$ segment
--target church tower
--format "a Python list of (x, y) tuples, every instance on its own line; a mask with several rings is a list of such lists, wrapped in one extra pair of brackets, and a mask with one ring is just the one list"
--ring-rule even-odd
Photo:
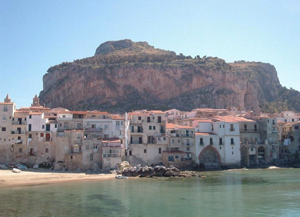
[(11, 100), (8, 93), (6, 97), (4, 100), (4, 102), (9, 103), (11, 103)]
[(35, 95), (34, 99), (33, 97), (33, 102), (31, 106), (40, 106), (39, 99), (37, 95)]

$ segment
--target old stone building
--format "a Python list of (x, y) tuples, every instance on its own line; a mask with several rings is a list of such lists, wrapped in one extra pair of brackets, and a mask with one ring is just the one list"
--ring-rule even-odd
[(128, 143), (127, 156), (126, 158), (131, 164), (136, 165), (138, 164), (145, 165), (157, 164), (162, 163), (162, 152), (167, 150), (168, 143), (167, 138), (165, 134), (166, 126), (165, 113), (161, 111), (135, 111), (128, 114), (129, 123), (128, 134)]

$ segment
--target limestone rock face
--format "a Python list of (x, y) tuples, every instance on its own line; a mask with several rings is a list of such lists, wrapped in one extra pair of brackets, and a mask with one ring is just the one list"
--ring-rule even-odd
[(269, 64), (263, 63), (241, 61), (228, 64), (223, 59), (209, 57), (197, 58), (186, 57), (181, 54), (177, 55), (173, 52), (156, 49), (145, 42), (139, 42), (135, 43), (130, 40), (123, 40), (115, 42), (107, 42), (102, 44), (97, 48), (95, 56), (75, 61), (71, 63), (64, 63), (50, 68), (43, 78), (43, 89), (40, 94), (41, 103), (51, 107), (63, 107), (74, 110), (106, 110), (112, 112), (122, 112), (134, 109), (163, 109), (176, 108), (184, 110), (189, 110), (200, 107), (224, 108), (232, 106), (250, 110), (259, 111), (261, 105), (277, 100), (282, 89), (278, 79), (275, 67)]

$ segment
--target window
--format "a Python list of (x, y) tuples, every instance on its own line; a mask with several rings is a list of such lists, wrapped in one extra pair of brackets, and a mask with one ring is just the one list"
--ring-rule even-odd
[(294, 122), (294, 119), (292, 119), (292, 122)]
[(6, 131), (6, 127), (2, 127), (2, 131)]
[(173, 140), (172, 138), (172, 144), (176, 143), (175, 142), (174, 138)]
[(141, 120), (141, 116), (138, 116), (138, 120)]
[(3, 115), (2, 120), (5, 121), (7, 120), (5, 115)]
[(163, 137), (164, 140), (166, 140), (166, 137)]
[(222, 145), (222, 138), (219, 138), (219, 144)]
[(254, 128), (254, 130), (257, 131), (257, 125), (255, 123)]
[(89, 150), (89, 145), (86, 145), (86, 150)]
[(42, 129), (44, 129), (44, 125), (42, 125)]
[(187, 147), (187, 151), (190, 151), (190, 147)]
[(90, 161), (93, 161), (93, 154), (90, 154)]
[(234, 131), (234, 125), (232, 124), (230, 124), (230, 131)]
[(152, 130), (152, 126), (149, 126), (149, 130)]
[(19, 148), (19, 153), (22, 153), (22, 148)]
[(109, 129), (109, 125), (105, 125), (104, 128), (105, 130)]
[(63, 115), (63, 119), (64, 118), (67, 116)]
[(147, 122), (150, 123), (150, 117), (147, 117)]
[(6, 112), (7, 112), (8, 108), (7, 109), (7, 105), (4, 105), (3, 111)]
[(144, 149), (144, 153), (147, 153), (147, 149)]
[(49, 153), (49, 149), (47, 148), (45, 148), (45, 153)]
[(213, 145), (213, 138), (210, 138), (210, 145)]
[(168, 156), (168, 161), (174, 161), (174, 156)]
[(132, 154), (132, 151), (129, 151), (129, 156), (133, 155)]
[(93, 145), (93, 149), (96, 150), (98, 149), (98, 146), (97, 145)]
[(29, 138), (32, 138), (32, 134), (29, 134)]
[(33, 116), (29, 115), (29, 119), (33, 118), (31, 117)]
[(44, 137), (44, 133), (40, 133), (40, 137)]
[(235, 139), (231, 138), (231, 145), (234, 145), (234, 140)]
[(222, 148), (220, 145), (220, 150)]
[(116, 121), (116, 125), (119, 126), (120, 124), (120, 122), (118, 121)]
[(57, 124), (55, 124), (55, 128), (57, 128)]
[(157, 129), (155, 128), (157, 127), (153, 126), (153, 130)]
[(161, 116), (158, 116), (158, 123), (161, 123)]
[(232, 152), (232, 156), (234, 153), (235, 152)]
[(200, 145), (203, 145), (203, 138), (200, 138)]
[(159, 148), (159, 150), (158, 151), (160, 155), (161, 153), (161, 148)]

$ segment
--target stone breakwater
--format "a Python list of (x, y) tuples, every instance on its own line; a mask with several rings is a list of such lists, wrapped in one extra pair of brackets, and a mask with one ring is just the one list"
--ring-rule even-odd
[(173, 166), (169, 168), (162, 166), (149, 167), (147, 166), (143, 167), (139, 165), (137, 166), (133, 166), (135, 167), (128, 166), (117, 171), (117, 174), (122, 174), (123, 176), (134, 177), (202, 177), (201, 175), (197, 175), (196, 172), (192, 171), (182, 171), (177, 168)]

